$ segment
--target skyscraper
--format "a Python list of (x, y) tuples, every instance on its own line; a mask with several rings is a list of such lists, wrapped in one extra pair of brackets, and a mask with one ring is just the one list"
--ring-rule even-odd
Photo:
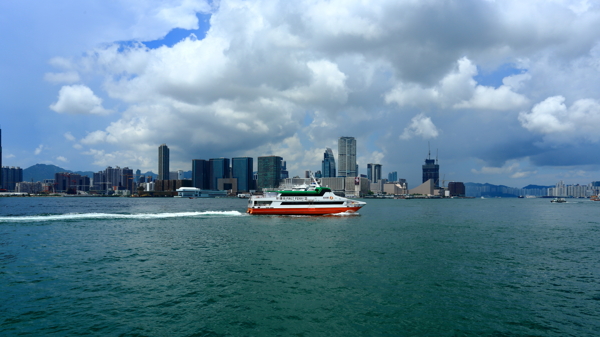
[(357, 167), (356, 160), (356, 141), (354, 137), (340, 137), (338, 143), (338, 177), (356, 177), (358, 173), (356, 167)]
[(332, 151), (330, 148), (326, 148), (326, 150), (324, 154), (324, 158), (322, 162), (322, 177), (328, 178), (329, 177), (336, 177), (336, 168), (334, 156)]
[(158, 151), (158, 175), (157, 179), (160, 180), (169, 180), (169, 159), (170, 161), (169, 152), (169, 148), (165, 145), (167, 144), (163, 144), (159, 146)]
[(205, 160), (199, 159), (193, 159), (192, 162), (192, 186), (201, 189), (206, 189), (206, 190), (210, 189), (210, 173), (209, 162)]
[(283, 158), (282, 157), (276, 156), (266, 156), (262, 157), (258, 157), (258, 172), (257, 189), (262, 189), (264, 188), (271, 189), (279, 187), (281, 172)]
[(381, 164), (376, 164), (370, 163), (368, 164), (367, 165), (367, 178), (373, 183), (377, 183), (380, 179), (381, 181)]
[(391, 182), (397, 182), (398, 180), (398, 176), (397, 171), (393, 171), (389, 173), (388, 174), (388, 181)]
[(221, 178), (226, 179), (224, 178), (229, 178), (230, 168), (230, 158), (214, 158), (209, 160), (209, 168), (210, 182), (209, 180), (211, 190), (218, 190), (218, 179)]
[(0, 189), (4, 188), (2, 183), (3, 179), (2, 178), (2, 174), (3, 174), (1, 169), (2, 167), (2, 148), (1, 143), (2, 139), (1, 134), (1, 128), (0, 131)]
[(236, 158), (232, 158), (232, 177), (237, 179), (237, 190), (239, 191), (248, 192), (253, 189), (253, 158), (249, 157), (240, 157)]
[(439, 166), (437, 163), (437, 159), (435, 160), (430, 158), (430, 153), (429, 153), (424, 165), (422, 165), (423, 177), (423, 183), (432, 178), (434, 185), (435, 188), (439, 188)]

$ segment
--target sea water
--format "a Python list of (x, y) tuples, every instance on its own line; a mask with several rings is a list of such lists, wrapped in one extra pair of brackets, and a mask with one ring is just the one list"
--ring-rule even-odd
[(252, 216), (245, 213), (247, 201), (236, 199), (117, 198), (0, 198), (0, 335), (243, 336), (325, 336), (372, 335), (425, 336), (591, 336), (600, 334), (600, 202), (570, 198), (566, 204), (553, 204), (547, 199), (370, 200), (358, 214), (331, 216)]

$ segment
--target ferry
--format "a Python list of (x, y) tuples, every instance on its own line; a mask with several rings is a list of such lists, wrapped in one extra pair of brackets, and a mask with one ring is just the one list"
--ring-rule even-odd
[(247, 213), (258, 215), (264, 214), (269, 215), (322, 215), (342, 213), (353, 213), (357, 211), (366, 204), (365, 202), (349, 199), (335, 195), (331, 189), (327, 187), (322, 187), (316, 182), (308, 186), (304, 185), (290, 190), (267, 192), (263, 195), (254, 195), (249, 198)]

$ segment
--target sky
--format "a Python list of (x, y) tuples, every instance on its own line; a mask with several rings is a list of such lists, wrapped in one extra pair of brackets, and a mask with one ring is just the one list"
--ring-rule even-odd
[(0, 1), (0, 126), (2, 130), (3, 165), (26, 168), (37, 163), (52, 164), (74, 171), (100, 171), (110, 165), (157, 172), (158, 146), (164, 143), (170, 148), (171, 170), (191, 170), (191, 160), (224, 157), (278, 155), (287, 161), (289, 174), (303, 176), (305, 170), (319, 171), (326, 148), (331, 148), (336, 156), (339, 136), (356, 137), (359, 173), (366, 173), (367, 163), (381, 163), (383, 177), (393, 170), (413, 188), (421, 183), (421, 168), (429, 152), (440, 161), (440, 178), (446, 181), (478, 182), (520, 187), (530, 184), (553, 185), (561, 180), (568, 184), (586, 184), (600, 179), (600, 2), (589, 0), (495, 0), (267, 1), (146, 1), (55, 1)]

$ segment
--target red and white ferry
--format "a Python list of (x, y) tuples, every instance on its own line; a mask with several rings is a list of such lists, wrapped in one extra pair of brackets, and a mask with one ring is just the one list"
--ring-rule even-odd
[(349, 199), (335, 195), (329, 187), (321, 187), (314, 182), (311, 186), (307, 186), (290, 190), (267, 192), (263, 195), (254, 195), (249, 198), (247, 213), (254, 214), (285, 215), (321, 215), (341, 213), (353, 213), (357, 211), (367, 203)]

